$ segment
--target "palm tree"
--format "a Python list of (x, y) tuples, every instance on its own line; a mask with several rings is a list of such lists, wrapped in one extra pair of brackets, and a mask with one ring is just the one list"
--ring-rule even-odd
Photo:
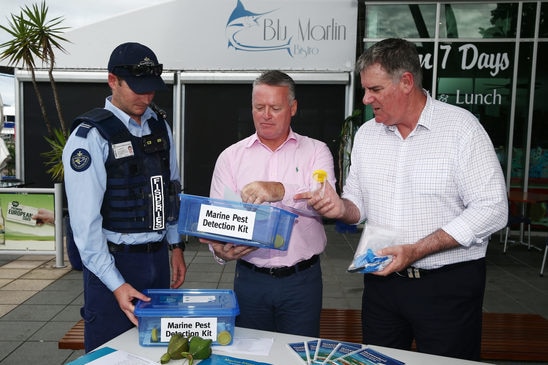
[(21, 64), (23, 68), (27, 68), (31, 71), (32, 82), (41, 110), (45, 122), (48, 130), (51, 134), (51, 126), (45, 108), (41, 93), (39, 91), (35, 75), (35, 64), (34, 55), (38, 53), (37, 45), (33, 43), (30, 36), (32, 31), (29, 25), (25, 20), (22, 13), (18, 16), (11, 13), (11, 20), (8, 28), (0, 24), (0, 28), (6, 31), (12, 35), (13, 39), (0, 45), (4, 50), (0, 55), (1, 60), (9, 58), (9, 63), (15, 65)]
[(57, 27), (65, 20), (61, 17), (57, 17), (49, 21), (47, 19), (48, 8), (43, 1), (39, 8), (37, 4), (32, 4), (32, 9), (25, 5), (23, 12), (33, 32), (34, 38), (33, 42), (38, 46), (39, 55), (39, 59), (48, 65), (48, 72), (50, 83), (54, 97), (54, 101), (62, 132), (66, 136), (66, 129), (58, 94), (53, 74), (53, 70), (55, 63), (55, 55), (54, 48), (66, 53), (66, 51), (60, 43), (62, 41), (68, 41), (60, 35), (69, 27)]
[[(51, 166), (48, 171), (55, 180), (62, 179), (63, 174), (61, 157), (58, 153), (60, 145), (64, 146), (67, 135), (65, 124), (53, 74), (53, 70), (55, 63), (55, 49), (66, 52), (60, 42), (68, 41), (60, 35), (68, 28), (59, 26), (65, 18), (57, 17), (47, 21), (48, 8), (43, 0), (40, 5), (24, 6), (18, 15), (11, 14), (8, 26), (0, 25), (0, 28), (9, 33), (14, 38), (0, 45), (0, 49), (4, 49), (0, 54), (0, 60), (9, 59), (9, 63), (14, 66), (20, 65), (30, 71), (33, 86), (48, 133), (46, 139), (52, 148), (52, 150), (44, 154), (47, 159), (45, 164)], [(37, 60), (48, 67), (48, 74), (53, 94), (56, 109), (61, 129), (60, 133), (53, 128), (47, 114), (44, 101), (37, 84), (35, 72)]]

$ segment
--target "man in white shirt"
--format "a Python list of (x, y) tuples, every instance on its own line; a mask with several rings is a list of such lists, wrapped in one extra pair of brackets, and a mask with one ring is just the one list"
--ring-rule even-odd
[(420, 352), (476, 360), (480, 358), (482, 309), (486, 275), (485, 256), (490, 235), (505, 226), (508, 212), (504, 177), (489, 136), (475, 117), (464, 109), (435, 100), (422, 88), (422, 75), (418, 53), (414, 44), (401, 39), (386, 39), (375, 44), (361, 55), (356, 66), (365, 92), (363, 103), (372, 107), (375, 117), (363, 125), (356, 134), (351, 155), (351, 168), (341, 198), (329, 186), (323, 197), (307, 193), (295, 195), (296, 199), (306, 198), (320, 214), (352, 224), (364, 221), (369, 225), (387, 228), (399, 237), (398, 244), (379, 250), (376, 255), (393, 257), (392, 262), (378, 273), (364, 275), (364, 290), (362, 304), (363, 343), (409, 349), (414, 339)]

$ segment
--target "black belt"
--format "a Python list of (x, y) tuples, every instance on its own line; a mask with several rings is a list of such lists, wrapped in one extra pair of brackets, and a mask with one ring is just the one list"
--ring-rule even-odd
[(288, 266), (272, 268), (259, 267), (244, 260), (237, 260), (240, 264), (256, 272), (267, 274), (277, 278), (280, 278), (289, 276), (300, 271), (303, 271), (311, 267), (319, 261), (319, 255), (314, 255), (309, 259), (301, 261), (296, 264), (292, 266)]
[(123, 244), (117, 244), (107, 241), (108, 248), (110, 253), (150, 253), (158, 251), (164, 244), (164, 241), (160, 241), (148, 243), (131, 245)]
[(407, 278), (414, 279), (419, 279), (422, 277), (442, 272), (449, 271), (449, 270), (476, 263), (485, 259), (477, 259), (479, 260), (465, 261), (461, 262), (452, 264), (445, 265), (439, 268), (433, 269), (423, 269), (412, 266), (400, 271), (394, 272), (394, 275)]

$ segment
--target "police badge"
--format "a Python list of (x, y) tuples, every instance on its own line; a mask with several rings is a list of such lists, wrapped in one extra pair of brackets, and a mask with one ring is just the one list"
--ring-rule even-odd
[(77, 149), (73, 151), (73, 152), (70, 159), (70, 164), (72, 169), (77, 172), (81, 172), (86, 170), (91, 164), (91, 157), (88, 151), (84, 149)]

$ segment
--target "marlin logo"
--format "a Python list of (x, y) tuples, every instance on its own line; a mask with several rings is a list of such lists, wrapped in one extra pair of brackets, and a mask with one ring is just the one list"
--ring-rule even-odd
[(287, 50), (290, 56), (292, 56), (290, 46), (291, 36), (286, 43), (274, 45), (266, 45), (262, 46), (257, 44), (267, 41), (263, 39), (258, 40), (253, 38), (254, 33), (252, 28), (260, 26), (259, 19), (273, 11), (274, 10), (263, 13), (255, 13), (246, 9), (240, 0), (238, 0), (236, 5), (229, 18), (226, 27), (226, 33), (228, 41), (228, 46), (240, 51), (255, 52), (266, 51)]

